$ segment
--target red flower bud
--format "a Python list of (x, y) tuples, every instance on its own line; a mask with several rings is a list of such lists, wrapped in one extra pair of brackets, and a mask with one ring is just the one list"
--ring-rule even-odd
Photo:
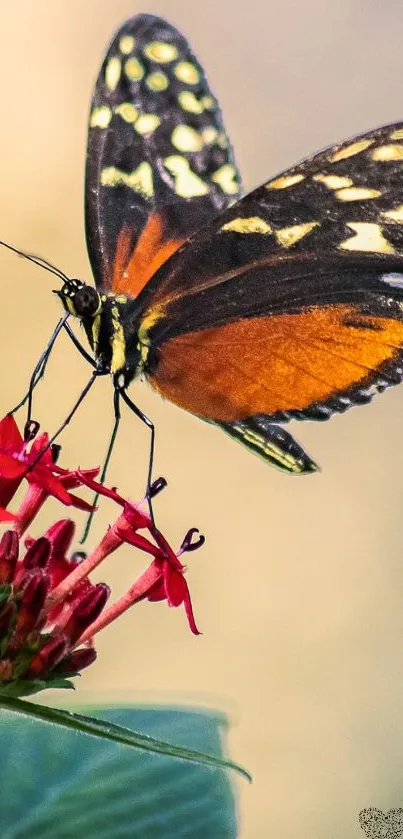
[(18, 608), (17, 618), (13, 634), (8, 649), (11, 650), (17, 650), (22, 644), (30, 632), (35, 629), (40, 620), (42, 611), (48, 590), (48, 579), (45, 573), (41, 568), (32, 573), (23, 590), (20, 602)]
[(23, 565), (25, 569), (45, 568), (49, 559), (51, 550), (51, 545), (48, 539), (44, 536), (36, 540), (28, 549), (23, 560)]
[(97, 659), (97, 654), (94, 648), (90, 647), (86, 647), (75, 650), (69, 655), (61, 661), (57, 668), (57, 674), (59, 675), (76, 673), (79, 672), (93, 663)]
[(0, 583), (11, 582), (14, 576), (14, 573), (18, 557), (19, 547), (18, 537), (16, 533), (12, 531), (6, 531), (3, 535), (0, 544)]
[(26, 678), (33, 678), (46, 677), (64, 657), (68, 647), (68, 643), (65, 638), (56, 637), (50, 640), (37, 654), (33, 659), (26, 674)]
[(46, 537), (51, 544), (51, 556), (57, 555), (63, 557), (64, 557), (70, 547), (74, 537), (76, 527), (74, 522), (69, 519), (64, 519), (53, 524), (46, 532)]
[(103, 583), (99, 583), (88, 591), (84, 593), (76, 605), (70, 618), (64, 629), (65, 634), (70, 638), (71, 644), (75, 643), (86, 629), (95, 621), (102, 611), (110, 594), (110, 587)]

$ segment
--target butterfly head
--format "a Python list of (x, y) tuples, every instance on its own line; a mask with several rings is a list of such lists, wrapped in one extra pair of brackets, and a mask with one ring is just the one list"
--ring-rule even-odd
[(66, 311), (70, 314), (81, 319), (86, 320), (95, 318), (100, 312), (102, 308), (102, 303), (101, 296), (95, 288), (77, 279), (68, 279), (60, 290), (55, 291), (61, 300)]

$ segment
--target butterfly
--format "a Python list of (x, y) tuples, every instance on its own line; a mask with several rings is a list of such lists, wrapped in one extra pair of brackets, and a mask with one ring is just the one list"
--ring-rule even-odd
[(115, 413), (120, 395), (132, 405), (125, 391), (135, 377), (144, 377), (159, 394), (224, 431), (271, 464), (291, 474), (314, 472), (318, 466), (283, 426), (291, 419), (327, 420), (332, 414), (370, 401), (374, 394), (400, 382), (403, 376), (403, 123), (383, 127), (315, 154), (241, 198), (240, 178), (218, 104), (186, 39), (172, 26), (158, 17), (142, 14), (129, 19), (114, 36), (100, 71), (90, 109), (85, 192), (86, 238), (96, 288), (77, 280), (67, 280), (58, 292), (67, 313), (81, 319), (99, 372), (111, 373), (115, 390)]

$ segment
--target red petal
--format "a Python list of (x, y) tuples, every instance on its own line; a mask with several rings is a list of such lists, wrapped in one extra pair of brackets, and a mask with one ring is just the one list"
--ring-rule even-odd
[(148, 539), (137, 533), (131, 531), (127, 528), (118, 525), (116, 528), (116, 532), (119, 537), (127, 543), (144, 551), (158, 558), (161, 552), (159, 548), (151, 543)]
[(195, 622), (190, 594), (190, 593), (186, 585), (187, 591), (186, 595), (184, 599), (184, 606), (190, 629), (193, 634), (197, 635), (201, 634)]
[(14, 521), (16, 518), (16, 516), (2, 507), (0, 507), (0, 521)]
[[(30, 450), (29, 460), (32, 462), (39, 456), (41, 452), (47, 445), (49, 441), (49, 437), (47, 433), (42, 433), (33, 443)], [(42, 454), (40, 463), (42, 467), (53, 467), (53, 457), (51, 448), (50, 447)]]
[(13, 415), (6, 415), (0, 422), (0, 447), (8, 451), (19, 453), (23, 445), (23, 440)]
[(55, 497), (64, 504), (68, 506), (72, 504), (69, 493), (65, 489), (59, 479), (52, 475), (52, 473), (47, 469), (39, 466), (34, 468), (31, 472), (27, 474), (27, 478), (30, 483), (37, 485), (49, 494)]
[[(82, 486), (83, 482), (79, 476), (77, 472), (69, 472), (66, 470), (62, 470), (54, 466), (53, 471), (60, 475), (63, 481), (63, 484), (67, 490), (74, 489)], [(99, 468), (95, 468), (90, 470), (83, 470), (79, 473), (84, 474), (90, 479), (95, 478), (99, 472)]]
[[(87, 502), (74, 494), (69, 493), (69, 498), (70, 496), (72, 506), (77, 509), (87, 512), (91, 512), (97, 509), (97, 507)], [(65, 482), (63, 481), (64, 488), (66, 488)]]
[(126, 505), (126, 501), (113, 489), (109, 489), (98, 482), (94, 481), (92, 478), (88, 477), (88, 469), (87, 473), (83, 470), (76, 470), (76, 474), (82, 484), (93, 490), (96, 493), (109, 498), (122, 506)]
[(6, 454), (0, 452), (0, 473), (2, 477), (7, 479), (11, 479), (23, 476), (27, 468), (25, 464), (17, 460), (10, 455)]
[(182, 574), (177, 572), (170, 567), (167, 561), (164, 568), (164, 579), (167, 599), (170, 606), (178, 607), (184, 600), (187, 590), (187, 584)]

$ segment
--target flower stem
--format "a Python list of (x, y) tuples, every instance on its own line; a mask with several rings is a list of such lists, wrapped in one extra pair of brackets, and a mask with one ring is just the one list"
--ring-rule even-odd
[(98, 619), (89, 626), (77, 641), (75, 647), (89, 640), (132, 606), (136, 602), (142, 599), (161, 578), (161, 571), (156, 565), (152, 564), (138, 579), (124, 595), (100, 615)]

